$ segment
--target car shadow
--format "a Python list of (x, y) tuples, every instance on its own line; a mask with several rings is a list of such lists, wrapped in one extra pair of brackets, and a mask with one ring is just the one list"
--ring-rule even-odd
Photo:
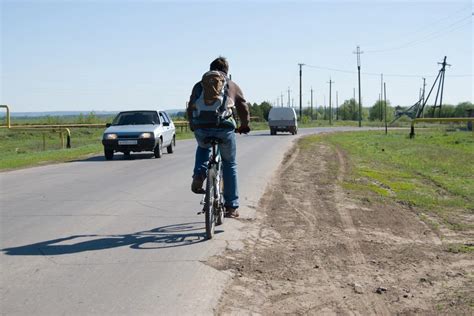
[[(111, 161), (124, 161), (135, 160), (150, 159), (154, 158), (154, 154), (152, 153), (133, 153), (128, 156), (123, 154), (115, 154), (113, 160)], [(105, 157), (102, 155), (99, 155), (95, 156), (89, 157), (82, 159), (71, 160), (70, 162), (101, 162), (106, 161)]]
[(296, 136), (289, 133), (278, 133), (275, 135), (271, 135), (269, 131), (265, 133), (252, 133), (247, 135), (250, 136), (256, 137), (265, 136), (269, 136), (273, 137), (280, 136)]
[[(205, 230), (202, 222), (195, 222), (193, 223), (186, 223), (163, 226), (151, 230), (119, 235), (76, 235), (15, 247), (0, 249), (5, 255), (16, 256), (40, 256), (44, 255), (49, 256), (63, 255), (90, 251), (94, 251), (122, 247), (128, 247), (132, 249), (161, 249), (194, 245), (201, 242), (206, 241)], [(221, 230), (215, 230), (216, 234), (224, 232)]]

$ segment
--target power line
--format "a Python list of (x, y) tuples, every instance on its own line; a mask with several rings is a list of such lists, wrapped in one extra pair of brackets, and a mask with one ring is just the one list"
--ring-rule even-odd
[[(464, 12), (471, 9), (472, 5), (470, 3), (469, 5), (462, 7), (462, 8), (452, 12), (444, 17), (437, 20), (431, 22), (422, 26), (416, 30), (412, 31), (409, 32), (411, 33), (406, 33), (402, 36), (398, 36), (397, 40), (398, 39), (404, 39), (408, 37), (422, 33), (427, 29), (433, 27), (433, 25), (436, 25), (442, 22), (450, 19), (454, 16), (461, 12)], [(369, 47), (372, 45), (368, 45)]]
[[(307, 67), (325, 70), (340, 72), (344, 73), (357, 74), (357, 72), (356, 71), (352, 71), (335, 68), (317, 66), (313, 65), (310, 65), (306, 64), (305, 66)], [(395, 77), (437, 77), (433, 75), (411, 74), (385, 74), (384, 72), (384, 76)], [(448, 77), (473, 77), (474, 75), (472, 74), (464, 74), (460, 75), (451, 75)], [(372, 76), (380, 76), (380, 73), (361, 72), (361, 74)]]
[(399, 46), (389, 48), (385, 49), (373, 50), (367, 50), (366, 53), (378, 53), (396, 50), (409, 47), (414, 46), (433, 39), (436, 39), (440, 33), (447, 32), (451, 32), (465, 26), (469, 25), (471, 23), (467, 23), (460, 25), (459, 24), (469, 19), (472, 19), (472, 12), (471, 15), (463, 17), (463, 18), (451, 24), (444, 28), (428, 34), (422, 38), (408, 42)]

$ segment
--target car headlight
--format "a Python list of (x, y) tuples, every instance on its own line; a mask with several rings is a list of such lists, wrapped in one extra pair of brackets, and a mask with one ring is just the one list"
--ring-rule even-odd
[(140, 140), (141, 139), (145, 139), (152, 138), (152, 134), (148, 132), (144, 133), (143, 133), (139, 135)]
[(108, 140), (112, 140), (117, 139), (117, 134), (105, 134), (104, 137), (104, 139)]

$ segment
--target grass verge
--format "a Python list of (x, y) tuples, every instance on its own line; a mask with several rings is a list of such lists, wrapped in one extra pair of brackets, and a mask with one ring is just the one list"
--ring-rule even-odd
[(436, 228), (439, 224), (454, 230), (467, 230), (474, 229), (474, 161), (474, 138), (471, 132), (447, 132), (443, 130), (425, 131), (419, 130), (415, 139), (409, 139), (405, 131), (393, 131), (386, 135), (382, 132), (348, 132), (309, 137), (301, 141), (300, 146), (311, 146), (311, 143), (325, 142), (343, 149), (348, 154), (352, 170), (349, 178), (342, 184), (344, 188), (353, 191), (361, 197), (372, 196), (382, 201), (390, 199), (417, 209), (420, 218)]

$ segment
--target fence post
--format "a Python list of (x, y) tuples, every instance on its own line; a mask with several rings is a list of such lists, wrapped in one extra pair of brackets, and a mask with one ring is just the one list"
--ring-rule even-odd
[(61, 149), (64, 149), (64, 140), (63, 133), (61, 130), (59, 134), (60, 135), (61, 145)]

